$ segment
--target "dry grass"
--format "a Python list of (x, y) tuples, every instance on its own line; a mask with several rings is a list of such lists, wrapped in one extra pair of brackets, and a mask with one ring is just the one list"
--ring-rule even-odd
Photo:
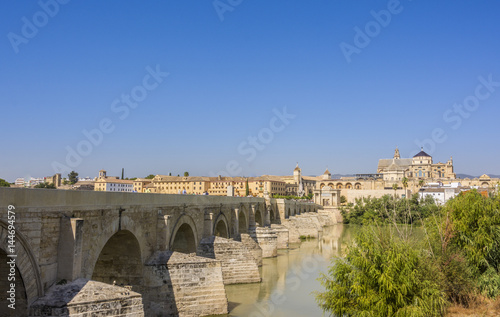
[(483, 297), (477, 297), (475, 301), (468, 306), (470, 307), (465, 307), (458, 305), (453, 305), (448, 308), (447, 312), (446, 317), (468, 317), (475, 316), (492, 317), (496, 317), (500, 316), (500, 296), (495, 300), (488, 299)]

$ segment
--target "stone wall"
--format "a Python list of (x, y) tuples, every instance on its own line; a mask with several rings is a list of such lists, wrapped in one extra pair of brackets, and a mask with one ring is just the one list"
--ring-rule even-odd
[(193, 254), (188, 255), (176, 252), (166, 251), (157, 253), (146, 263), (149, 286), (144, 296), (147, 300), (146, 315), (151, 317), (156, 315), (188, 317), (227, 314), (228, 310), (227, 298), (224, 286), (221, 265), (220, 261), (197, 256)]
[(273, 257), (277, 256), (277, 236), (276, 232), (272, 229), (267, 227), (265, 228), (260, 227), (256, 228), (255, 235), (257, 242), (262, 250), (262, 257), (264, 258)]
[(30, 308), (29, 313), (30, 317), (46, 316), (57, 317), (55, 316), (76, 317), (90, 316), (94, 317), (115, 316), (140, 317), (145, 316), (143, 308), (141, 294), (137, 293), (125, 288), (88, 280), (84, 279), (78, 279), (68, 284), (62, 285), (55, 285), (49, 289), (46, 295), (34, 302)]
[(203, 239), (198, 248), (198, 255), (201, 256), (215, 259), (221, 261), (223, 279), (225, 285), (231, 284), (252, 283), (260, 282), (261, 280), (256, 260), (254, 258), (242, 242), (224, 238), (211, 236), (213, 237)]
[(277, 248), (280, 249), (286, 249), (288, 248), (289, 236), (289, 231), (286, 227), (282, 225), (272, 224), (271, 227), (274, 231), (276, 233), (277, 239)]

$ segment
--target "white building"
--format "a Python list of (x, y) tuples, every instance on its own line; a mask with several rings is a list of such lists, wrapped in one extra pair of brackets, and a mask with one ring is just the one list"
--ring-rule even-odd
[(436, 203), (436, 204), (441, 205), (445, 204), (448, 200), (458, 195), (461, 191), (461, 189), (457, 187), (434, 187), (430, 188), (423, 188), (419, 191), (419, 195), (421, 199), (423, 199), (427, 196), (429, 196), (433, 197)]
[(15, 185), (18, 186), (25, 186), (25, 179), (23, 178), (17, 178), (15, 181)]
[(27, 185), (30, 187), (32, 187), (45, 182), (45, 179), (43, 178), (35, 178), (31, 177), (30, 180), (29, 180)]
[(107, 178), (109, 179), (100, 179), (96, 181), (94, 185), (95, 185), (94, 190), (96, 191), (119, 192), (133, 192), (133, 181), (129, 180), (113, 179)]
[(107, 176), (105, 170), (99, 171), (99, 176), (97, 180), (94, 184), (94, 191), (121, 192), (134, 192), (134, 181), (130, 180), (122, 180), (117, 177)]

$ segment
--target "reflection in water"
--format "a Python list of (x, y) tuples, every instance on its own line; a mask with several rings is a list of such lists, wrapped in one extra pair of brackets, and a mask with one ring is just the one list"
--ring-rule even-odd
[(329, 227), (325, 227), (319, 239), (309, 240), (287, 250), (278, 251), (278, 257), (263, 259), (263, 265), (260, 270), (263, 283), (231, 285), (225, 286), (229, 302), (230, 316), (249, 316), (253, 317), (274, 316), (321, 316), (322, 312), (315, 301), (313, 291), (323, 291), (318, 279), (320, 272), (326, 273), (332, 257), (340, 255), (341, 246), (351, 239), (351, 228), (340, 224)]

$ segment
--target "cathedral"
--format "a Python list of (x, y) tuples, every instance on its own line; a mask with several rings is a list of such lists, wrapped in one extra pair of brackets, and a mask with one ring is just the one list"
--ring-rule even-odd
[(380, 159), (377, 168), (377, 173), (382, 174), (385, 181), (399, 181), (405, 177), (409, 179), (422, 179), (427, 180), (431, 179), (438, 180), (449, 180), (456, 179), (456, 175), (454, 172), (452, 157), (445, 163), (433, 163), (433, 158), (421, 149), (421, 151), (411, 158), (400, 158), (399, 148), (396, 148), (394, 156), (392, 159)]

